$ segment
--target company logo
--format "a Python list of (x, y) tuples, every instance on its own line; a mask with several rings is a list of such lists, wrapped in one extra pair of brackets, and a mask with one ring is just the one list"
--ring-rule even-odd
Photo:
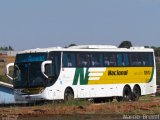
[(128, 75), (128, 70), (122, 71), (117, 70), (115, 71), (109, 70), (108, 72), (108, 76), (113, 75)]
[(77, 85), (78, 84), (78, 80), (80, 80), (80, 85), (84, 85), (88, 84), (89, 74), (89, 68), (85, 68), (87, 69), (85, 71), (84, 68), (76, 68), (76, 69), (73, 81), (73, 85)]

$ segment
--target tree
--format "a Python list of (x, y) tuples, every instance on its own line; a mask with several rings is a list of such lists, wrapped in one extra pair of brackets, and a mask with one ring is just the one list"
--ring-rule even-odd
[(119, 48), (128, 48), (132, 47), (132, 43), (129, 41), (125, 41), (121, 42), (121, 44), (119, 46)]
[(8, 47), (4, 47), (4, 50), (7, 51), (8, 51)]
[(151, 48), (155, 49), (154, 50), (155, 55), (156, 57), (160, 57), (160, 47), (156, 47), (152, 46)]
[(6, 46), (4, 47), (0, 47), (0, 50), (8, 51), (9, 49), (10, 51), (14, 50), (11, 46), (7, 46), (9, 47)]
[(74, 44), (70, 44), (68, 47), (74, 46), (78, 46), (77, 45), (73, 43)]
[(13, 49), (10, 45), (8, 48), (11, 52)]

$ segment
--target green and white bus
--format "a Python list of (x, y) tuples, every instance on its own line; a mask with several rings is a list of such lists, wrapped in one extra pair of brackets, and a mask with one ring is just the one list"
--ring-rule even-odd
[[(15, 98), (18, 101), (29, 101), (52, 100), (67, 100), (79, 98), (83, 98), (94, 99), (95, 101), (104, 100), (112, 100), (114, 96), (119, 101), (123, 100), (125, 101), (134, 100), (132, 101), (138, 100), (141, 95), (151, 94), (156, 92), (156, 66), (155, 61), (154, 50), (150, 48), (139, 47), (123, 48), (117, 48), (116, 46), (104, 45), (80, 45), (78, 46), (73, 46), (66, 48), (57, 47), (40, 49), (40, 48), (22, 51), (17, 54), (16, 57), (15, 63), (11, 63), (6, 66), (7, 70), (7, 76), (11, 79), (13, 79), (13, 82)], [(11, 66), (14, 66), (14, 74), (12, 78), (9, 73)]]

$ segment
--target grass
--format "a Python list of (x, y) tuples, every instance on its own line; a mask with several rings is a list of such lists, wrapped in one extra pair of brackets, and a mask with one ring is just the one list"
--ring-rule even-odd
[(87, 106), (91, 104), (92, 103), (87, 100), (72, 100), (70, 101), (65, 102), (63, 101), (56, 101), (48, 103), (41, 105), (43, 106), (50, 107), (48, 108), (56, 107), (61, 106), (59, 107), (67, 106), (65, 107), (76, 106)]
[[(30, 117), (34, 116), (34, 115), (38, 114), (39, 118), (45, 117), (44, 118), (44, 119), (47, 117), (49, 118), (54, 117), (68, 119), (74, 119), (76, 118), (78, 120), (81, 118), (88, 119), (94, 119), (105, 118), (103, 119), (109, 118), (107, 119), (116, 118), (123, 118), (124, 114), (125, 115), (131, 116), (138, 115), (142, 117), (144, 115), (158, 115), (160, 112), (160, 104), (153, 104), (154, 102), (158, 103), (157, 100), (160, 100), (160, 98), (158, 97), (144, 96), (142, 96), (139, 101), (133, 102), (132, 101), (128, 102), (118, 102), (114, 100), (113, 102), (109, 102), (98, 104), (91, 103), (90, 101), (86, 100), (77, 100), (65, 102), (51, 102), (43, 104), (33, 104), (33, 106), (16, 106), (16, 105), (6, 108), (5, 107), (0, 109), (1, 113), (6, 114), (6, 112), (4, 111), (8, 110), (8, 113), (12, 115), (13, 114), (18, 115), (20, 114), (21, 116), (20, 117), (27, 115)], [(147, 105), (151, 103), (153, 103), (149, 106)], [(24, 112), (25, 110), (28, 114), (26, 114)], [(21, 110), (23, 111), (21, 114)], [(47, 115), (52, 115), (50, 116)]]
[[(12, 84), (12, 80), (10, 80), (6, 77), (5, 73), (6, 69), (6, 66), (7, 64), (15, 61), (15, 57), (9, 56), (4, 56), (2, 57), (1, 55), (0, 59), (3, 59), (4, 61), (5, 62), (0, 62), (0, 81), (7, 83)], [(13, 75), (13, 72), (12, 73)]]
[(84, 106), (92, 104), (87, 100), (71, 100), (73, 101), (68, 101), (63, 104), (66, 106)]
[(130, 114), (141, 115), (147, 115), (151, 114), (149, 115), (158, 114), (160, 113), (160, 106), (156, 106), (151, 108), (150, 107), (150, 111), (149, 108), (143, 109), (137, 109), (131, 112), (126, 113), (126, 114)]
[(146, 102), (151, 101), (153, 97), (152, 97), (149, 95), (144, 95), (146, 96), (141, 96), (139, 100), (140, 101)]

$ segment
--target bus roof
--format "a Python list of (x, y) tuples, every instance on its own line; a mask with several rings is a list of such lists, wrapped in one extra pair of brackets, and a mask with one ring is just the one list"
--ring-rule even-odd
[(112, 52), (116, 51), (129, 52), (151, 52), (155, 51), (151, 48), (139, 47), (122, 48), (117, 48), (116, 46), (110, 45), (76, 45), (78, 46), (64, 47), (57, 47), (41, 48), (32, 49), (21, 51), (17, 54), (30, 53), (46, 52), (55, 51), (90, 51), (94, 52), (95, 51), (100, 51), (98, 52), (103, 51), (101, 52), (108, 51), (114, 51)]

